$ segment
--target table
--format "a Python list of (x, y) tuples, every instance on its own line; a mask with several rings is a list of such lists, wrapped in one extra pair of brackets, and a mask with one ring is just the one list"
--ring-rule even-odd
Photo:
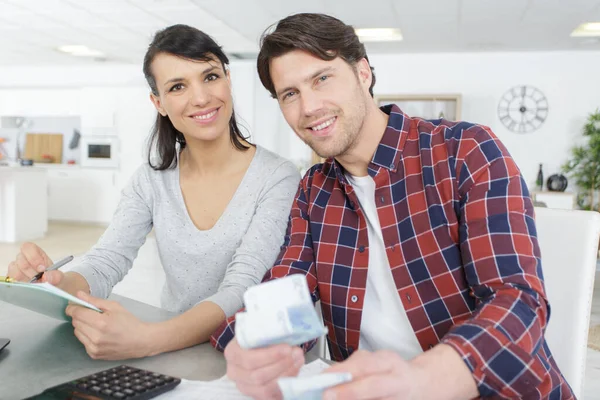
[[(88, 356), (83, 345), (74, 337), (72, 325), (4, 302), (0, 302), (0, 338), (10, 338), (11, 342), (4, 350), (0, 351), (0, 399), (5, 400), (19, 399), (40, 393), (46, 388), (109, 368), (119, 365), (125, 364), (186, 379), (203, 380), (217, 379), (225, 374), (226, 364), (223, 355), (207, 343), (181, 350), (141, 359), (112, 361), (94, 360)], [(158, 322), (174, 317), (173, 313), (121, 296), (113, 294), (109, 299), (117, 301), (140, 319), (150, 322)]]

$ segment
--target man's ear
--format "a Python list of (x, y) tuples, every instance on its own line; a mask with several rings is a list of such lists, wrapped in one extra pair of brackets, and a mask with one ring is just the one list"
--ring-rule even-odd
[(161, 101), (159, 97), (152, 93), (150, 93), (150, 99), (153, 104), (158, 112), (164, 117), (167, 116), (167, 113), (162, 106)]
[(357, 62), (356, 66), (358, 75), (360, 81), (367, 89), (370, 87), (372, 80), (372, 73), (370, 65), (366, 58), (362, 58), (361, 60)]

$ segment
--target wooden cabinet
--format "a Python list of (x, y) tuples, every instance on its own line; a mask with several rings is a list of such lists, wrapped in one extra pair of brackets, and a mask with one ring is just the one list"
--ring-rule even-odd
[(533, 201), (537, 203), (536, 206), (544, 206), (550, 208), (559, 209), (563, 209), (572, 210), (576, 208), (576, 194), (571, 192), (564, 192), (542, 191), (532, 191), (531, 194)]

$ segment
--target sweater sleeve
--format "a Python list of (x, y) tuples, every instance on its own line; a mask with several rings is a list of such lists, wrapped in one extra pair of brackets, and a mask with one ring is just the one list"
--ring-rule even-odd
[(145, 243), (146, 237), (153, 225), (151, 206), (152, 192), (147, 171), (149, 167), (145, 165), (139, 168), (122, 191), (121, 198), (110, 224), (107, 229), (93, 248), (83, 256), (81, 260), (71, 271), (77, 272), (85, 278), (90, 288), (91, 295), (96, 297), (107, 298), (116, 284), (123, 279), (131, 267), (140, 247)]

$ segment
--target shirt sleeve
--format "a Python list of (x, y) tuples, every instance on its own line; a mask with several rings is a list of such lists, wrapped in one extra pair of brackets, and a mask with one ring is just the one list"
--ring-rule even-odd
[[(263, 279), (264, 282), (297, 273), (304, 274), (307, 278), (310, 293), (314, 302), (318, 301), (318, 290), (313, 249), (308, 214), (308, 198), (306, 188), (307, 179), (305, 176), (299, 187), (292, 205), (283, 245), (274, 266), (266, 274)], [(223, 351), (235, 334), (235, 316), (231, 316), (211, 335), (211, 343), (216, 349)], [(306, 351), (315, 344), (311, 341), (303, 346)]]
[(243, 305), (243, 294), (250, 287), (259, 283), (266, 273), (272, 266), (281, 248), (293, 199), (301, 176), (296, 168), (291, 162), (287, 161), (274, 170), (260, 198), (249, 226), (240, 244), (226, 270), (224, 278), (216, 293), (202, 301), (210, 301), (222, 308), (227, 317), (234, 315)]
[(120, 200), (109, 226), (94, 247), (83, 256), (80, 262), (71, 270), (82, 275), (89, 285), (91, 295), (96, 297), (107, 298), (116, 284), (122, 280), (132, 266), (140, 247), (145, 243), (147, 235), (153, 227), (151, 206), (152, 202), (152, 192), (147, 171), (149, 167), (145, 165), (139, 168), (122, 191)]
[(544, 334), (550, 312), (543, 281), (540, 253), (534, 219), (534, 209), (525, 183), (518, 168), (506, 149), (488, 128), (475, 126), (463, 132), (456, 158), (459, 197), (460, 247), (467, 281), (478, 306), (471, 318), (453, 327), (441, 341), (455, 348), (472, 373), (482, 397), (519, 398), (532, 391), (542, 382), (550, 367), (537, 356), (544, 342)]

